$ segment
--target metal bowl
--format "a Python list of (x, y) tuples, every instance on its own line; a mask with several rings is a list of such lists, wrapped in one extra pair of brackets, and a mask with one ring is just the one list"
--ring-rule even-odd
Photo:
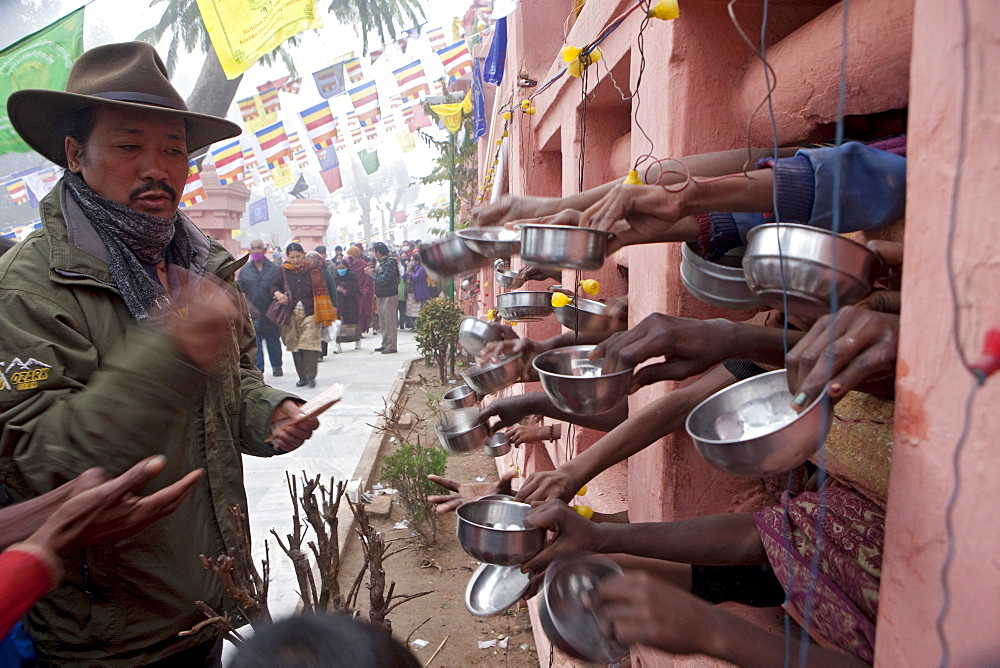
[(750, 309), (759, 307), (761, 302), (747, 284), (742, 263), (744, 248), (731, 251), (715, 262), (704, 259), (698, 254), (694, 241), (682, 245), (682, 261), (680, 267), (680, 275), (685, 288), (699, 300), (713, 306), (726, 309)]
[(503, 333), (487, 321), (471, 316), (464, 316), (460, 321), (458, 336), (461, 347), (474, 356), (479, 354), (488, 343), (503, 340)]
[(568, 556), (555, 559), (547, 568), (539, 601), (539, 615), (542, 627), (549, 640), (563, 652), (574, 658), (599, 664), (615, 663), (629, 652), (627, 647), (604, 635), (593, 612), (584, 606), (584, 602), (605, 578), (622, 576), (624, 571), (607, 557), (588, 555), (584, 556)]
[(478, 421), (479, 410), (475, 408), (464, 408), (447, 413), (443, 416), (442, 423), (436, 426), (437, 435), (443, 448), (451, 453), (464, 453), (480, 449), (489, 437), (489, 428), (487, 420)]
[(476, 270), (489, 264), (489, 258), (473, 251), (461, 237), (454, 236), (442, 241), (425, 244), (420, 247), (419, 251), (422, 262), (428, 270), (440, 276), (448, 277)]
[[(580, 332), (595, 331), (609, 332), (614, 331), (620, 331), (626, 328), (626, 323), (620, 321), (617, 325), (615, 320), (605, 315), (606, 305), (600, 302), (578, 298), (564, 306), (553, 308), (553, 312), (557, 320), (563, 325), (572, 330)], [(612, 327), (617, 327), (613, 331)]]
[(476, 406), (478, 401), (478, 397), (474, 391), (466, 385), (461, 385), (450, 390), (442, 396), (442, 400), (447, 407), (451, 409), (458, 409)]
[(516, 603), (527, 590), (530, 584), (530, 575), (521, 572), (520, 566), (500, 566), (484, 563), (477, 568), (465, 589), (465, 606), (473, 616), (489, 616), (501, 613)]
[(791, 314), (806, 317), (817, 317), (829, 312), (833, 303), (841, 306), (855, 303), (870, 293), (878, 263), (878, 257), (866, 247), (846, 237), (818, 228), (797, 224), (781, 223), (757, 226), (749, 232), (743, 264), (748, 285), (761, 302), (773, 308), (785, 309), (785, 301), (783, 295), (787, 294), (787, 311)]
[[(531, 509), (531, 505), (497, 499), (484, 500), (480, 499), (460, 506), (456, 512), (458, 518), (456, 531), (459, 542), (468, 554), (486, 563), (504, 566), (524, 564), (542, 549), (545, 539), (545, 530), (541, 528), (524, 528), (523, 519)], [(506, 528), (494, 528), (499, 524)]]
[(791, 407), (792, 396), (788, 388), (786, 370), (780, 369), (744, 380), (717, 392), (694, 408), (687, 417), (686, 428), (703, 458), (715, 467), (732, 474), (753, 477), (766, 477), (786, 472), (802, 464), (816, 451), (827, 435), (832, 419), (833, 411), (825, 391), (801, 412), (796, 414)]
[(490, 258), (502, 258), (509, 259), (512, 255), (520, 252), (520, 232), (502, 227), (485, 227), (463, 229), (456, 232), (474, 252)]
[(503, 456), (510, 452), (512, 446), (506, 433), (499, 432), (490, 437), (490, 438), (483, 447), (484, 454), (494, 458)]
[(519, 381), (523, 370), (524, 363), (523, 354), (503, 357), (498, 362), (470, 367), (461, 374), (467, 385), (480, 394), (492, 394)]
[(605, 412), (610, 410), (626, 397), (633, 373), (631, 368), (611, 374), (602, 375), (603, 360), (588, 360), (587, 355), (597, 346), (589, 345), (580, 345), (554, 349), (536, 356), (532, 364), (537, 371), (544, 391), (557, 408), (571, 414), (582, 415)]
[(519, 272), (510, 270), (499, 270), (494, 273), (496, 283), (501, 287), (507, 289), (515, 289), (523, 284), (523, 280), (521, 280)]
[(590, 270), (598, 269), (604, 264), (609, 233), (589, 228), (524, 223), (520, 225), (521, 235), (521, 258), (527, 264), (559, 268)]
[(496, 295), (496, 310), (506, 321), (521, 322), (530, 322), (542, 320), (552, 314), (551, 293), (539, 291), (516, 291)]

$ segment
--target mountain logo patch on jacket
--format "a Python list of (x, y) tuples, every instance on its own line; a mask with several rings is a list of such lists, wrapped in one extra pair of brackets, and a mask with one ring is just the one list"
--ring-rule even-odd
[(15, 358), (8, 363), (0, 362), (0, 390), (25, 390), (36, 389), (39, 383), (48, 380), (51, 366), (32, 358), (24, 362), (19, 358)]

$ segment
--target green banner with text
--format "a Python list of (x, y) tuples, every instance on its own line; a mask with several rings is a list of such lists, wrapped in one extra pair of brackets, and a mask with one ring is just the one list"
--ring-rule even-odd
[(12, 126), (6, 110), (7, 100), (14, 91), (27, 88), (63, 90), (73, 63), (83, 51), (83, 31), (84, 7), (73, 12), (44, 28), (27, 36), (0, 52), (0, 154), (31, 151), (30, 147), (21, 139)]

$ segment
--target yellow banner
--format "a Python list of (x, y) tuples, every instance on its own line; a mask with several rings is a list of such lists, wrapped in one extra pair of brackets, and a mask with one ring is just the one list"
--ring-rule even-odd
[(291, 184), (294, 178), (294, 174), (291, 165), (286, 163), (273, 167), (270, 171), (275, 187), (282, 188)]
[(227, 77), (232, 80), (246, 71), (263, 55), (272, 51), (290, 37), (309, 29), (322, 28), (322, 21), (317, 12), (316, 0), (197, 0), (199, 9), (211, 40)]
[(454, 134), (461, 128), (463, 117), (463, 112), (466, 114), (472, 112), (471, 88), (462, 102), (450, 104), (440, 104), (430, 106), (431, 111), (434, 112), (449, 131)]

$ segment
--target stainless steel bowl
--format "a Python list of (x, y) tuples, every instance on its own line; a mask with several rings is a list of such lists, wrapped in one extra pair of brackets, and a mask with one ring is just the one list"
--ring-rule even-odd
[(496, 310), (505, 320), (515, 322), (529, 322), (543, 320), (552, 314), (551, 293), (538, 291), (516, 291), (496, 295)]
[(595, 555), (558, 557), (547, 567), (539, 600), (539, 615), (543, 630), (550, 641), (563, 652), (574, 658), (598, 664), (615, 663), (629, 652), (627, 647), (604, 635), (594, 614), (584, 604), (590, 593), (606, 578), (623, 576), (623, 571), (619, 566), (605, 557)]
[(474, 391), (467, 385), (461, 385), (450, 390), (442, 396), (442, 400), (447, 407), (451, 409), (458, 409), (476, 406), (478, 401), (478, 397)]
[(833, 411), (825, 391), (800, 413), (796, 414), (790, 405), (793, 398), (788, 388), (786, 370), (782, 369), (749, 378), (719, 391), (695, 407), (686, 418), (686, 428), (703, 458), (715, 467), (732, 474), (753, 477), (766, 477), (786, 472), (802, 464), (816, 451), (827, 435), (832, 419)]
[(553, 312), (559, 322), (570, 329), (578, 332), (599, 331), (621, 331), (627, 327), (627, 323), (615, 320), (605, 315), (606, 305), (600, 302), (579, 298), (564, 306), (553, 308)]
[(855, 303), (870, 293), (878, 263), (878, 257), (866, 247), (846, 237), (818, 228), (798, 224), (781, 223), (756, 226), (748, 233), (748, 243), (743, 259), (746, 281), (761, 302), (773, 308), (785, 309), (783, 295), (787, 293), (787, 310), (790, 314), (806, 317), (817, 317), (829, 312), (835, 295), (837, 305), (842, 306)]
[[(503, 566), (511, 566), (525, 563), (542, 549), (545, 539), (545, 530), (540, 528), (524, 528), (523, 521), (530, 509), (529, 505), (506, 500), (476, 500), (460, 506), (456, 512), (458, 518), (456, 531), (459, 542), (468, 554), (483, 562)], [(497, 524), (505, 528), (496, 528)]]
[(501, 287), (505, 289), (515, 289), (523, 284), (523, 280), (521, 280), (519, 272), (510, 270), (498, 271), (500, 270), (494, 272), (495, 282)]
[(487, 344), (496, 341), (502, 340), (503, 334), (500, 330), (487, 321), (471, 316), (465, 316), (460, 320), (458, 336), (459, 342), (466, 351), (475, 356), (479, 354)]
[(480, 449), (489, 437), (489, 431), (488, 420), (478, 420), (479, 409), (475, 408), (462, 408), (445, 414), (442, 419), (442, 423), (436, 426), (436, 431), (442, 447), (450, 453), (463, 453)]
[(588, 360), (587, 355), (596, 347), (592, 345), (580, 345), (554, 349), (536, 356), (532, 365), (537, 370), (544, 392), (560, 410), (576, 415), (608, 412), (626, 397), (633, 372), (631, 368), (611, 374), (602, 375), (603, 360)]
[(484, 454), (494, 458), (503, 456), (510, 452), (512, 446), (507, 434), (501, 432), (492, 435), (483, 447)]
[(465, 604), (468, 611), (475, 616), (488, 616), (500, 614), (518, 601), (527, 590), (530, 584), (530, 575), (521, 572), (520, 566), (500, 566), (484, 563), (477, 568), (469, 582), (465, 591)]
[(473, 251), (489, 258), (500, 258), (509, 259), (512, 255), (520, 252), (520, 232), (502, 227), (484, 227), (463, 229), (456, 232)]
[(533, 224), (525, 224), (518, 226), (521, 231), (521, 258), (527, 264), (569, 269), (592, 270), (598, 269), (604, 264), (609, 233), (593, 229), (580, 227)]
[(524, 367), (523, 355), (519, 354), (501, 358), (499, 362), (471, 367), (460, 373), (467, 385), (480, 394), (492, 394), (519, 381)]
[(440, 276), (448, 277), (476, 270), (489, 264), (489, 258), (477, 253), (470, 248), (461, 237), (455, 236), (442, 241), (425, 244), (420, 247), (419, 251), (422, 262), (428, 270)]
[(759, 307), (761, 302), (747, 284), (742, 263), (744, 249), (739, 249), (726, 254), (716, 262), (705, 260), (695, 249), (695, 244), (691, 242), (682, 245), (682, 260), (680, 268), (681, 279), (686, 289), (699, 300), (716, 307), (728, 309), (750, 309)]

